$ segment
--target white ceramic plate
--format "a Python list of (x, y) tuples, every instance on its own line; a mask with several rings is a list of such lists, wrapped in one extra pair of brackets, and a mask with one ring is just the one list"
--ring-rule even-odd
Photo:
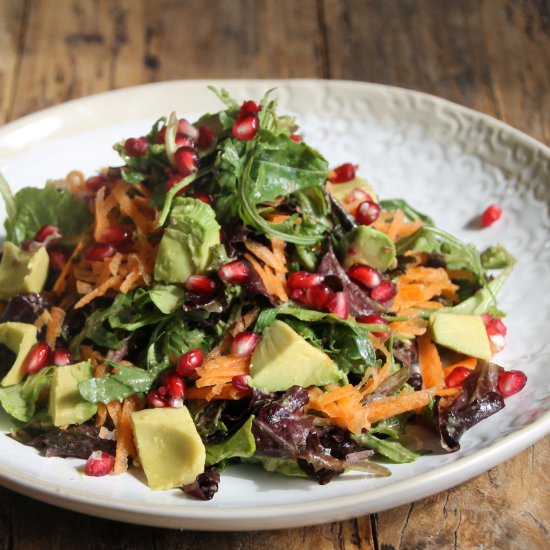
[[(148, 489), (139, 473), (90, 479), (82, 474), (82, 461), (39, 457), (35, 451), (0, 435), (0, 480), (5, 486), (39, 499), (78, 511), (123, 521), (169, 527), (211, 530), (248, 530), (289, 527), (340, 520), (401, 505), (459, 484), (526, 448), (550, 431), (550, 344), (544, 335), (550, 322), (550, 149), (497, 120), (431, 96), (396, 88), (361, 83), (307, 80), (303, 81), (225, 81), (212, 83), (226, 88), (239, 100), (261, 97), (266, 90), (276, 87), (281, 110), (296, 114), (307, 139), (324, 153), (333, 165), (347, 160), (360, 164), (360, 174), (371, 180), (383, 198), (402, 196), (434, 217), (439, 226), (481, 247), (498, 241), (504, 243), (520, 262), (502, 293), (502, 308), (508, 312), (508, 346), (497, 359), (504, 367), (525, 369), (530, 379), (523, 392), (507, 400), (505, 409), (466, 433), (460, 453), (425, 455), (413, 464), (392, 466), (392, 477), (372, 481), (352, 472), (323, 487), (310, 481), (282, 478), (251, 467), (236, 467), (224, 472), (219, 492), (210, 503), (188, 499), (180, 491), (154, 492)], [(28, 185), (41, 186), (47, 178), (61, 177), (76, 167), (90, 176), (98, 167), (118, 163), (111, 144), (124, 137), (142, 135), (154, 120), (173, 111), (192, 119), (194, 115), (222, 108), (216, 97), (205, 88), (210, 82), (190, 81), (153, 84), (80, 99), (26, 117), (0, 128), (0, 169), (15, 189)], [(503, 207), (504, 217), (489, 230), (467, 229), (468, 222), (494, 201)], [(0, 432), (7, 432), (10, 424), (5, 417), (0, 423)]]

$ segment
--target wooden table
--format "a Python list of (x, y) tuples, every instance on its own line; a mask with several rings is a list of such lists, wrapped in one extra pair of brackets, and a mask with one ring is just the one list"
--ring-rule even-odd
[[(107, 90), (154, 81), (195, 78), (275, 78), (298, 77), (347, 79), (391, 84), (429, 92), (495, 116), (550, 145), (550, 5), (548, 1), (464, 0), (265, 0), (186, 0), (0, 0), (0, 123), (70, 99)], [(0, 548), (207, 548), (346, 548), (516, 548), (529, 549), (550, 547), (550, 440), (549, 436), (515, 458), (458, 487), (400, 508), (348, 521), (305, 528), (267, 532), (223, 533), (182, 532), (127, 525), (75, 514), (0, 489)]]

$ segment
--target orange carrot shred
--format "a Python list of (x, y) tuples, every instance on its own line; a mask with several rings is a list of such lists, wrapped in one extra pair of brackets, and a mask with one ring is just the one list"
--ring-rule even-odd
[(46, 335), (45, 340), (52, 350), (56, 347), (55, 344), (57, 338), (61, 335), (63, 328), (63, 324), (65, 317), (66, 313), (63, 309), (53, 306), (50, 311), (50, 319), (47, 326)]
[(443, 374), (445, 378), (457, 367), (464, 367), (473, 370), (476, 368), (477, 363), (477, 359), (473, 357), (465, 357), (465, 358), (455, 363), (443, 368)]
[(436, 347), (432, 341), (428, 333), (426, 333), (418, 337), (418, 352), (420, 368), (424, 388), (439, 388), (443, 386), (443, 371), (440, 357)]

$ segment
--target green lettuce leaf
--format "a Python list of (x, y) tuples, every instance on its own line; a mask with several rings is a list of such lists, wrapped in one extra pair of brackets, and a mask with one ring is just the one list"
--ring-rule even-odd
[(253, 456), (256, 449), (255, 439), (252, 433), (252, 423), (255, 417), (251, 416), (239, 430), (232, 436), (222, 443), (206, 445), (206, 466), (217, 464), (224, 460), (232, 458), (247, 458)]
[(368, 433), (364, 433), (358, 436), (352, 436), (355, 441), (360, 445), (366, 448), (371, 449), (395, 463), (407, 463), (414, 462), (420, 455), (420, 454), (409, 449), (396, 440), (388, 439), (378, 439), (375, 435)]

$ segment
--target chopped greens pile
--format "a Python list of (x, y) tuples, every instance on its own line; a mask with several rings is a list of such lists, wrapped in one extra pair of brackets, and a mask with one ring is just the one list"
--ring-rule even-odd
[(271, 91), (260, 101), (237, 102), (225, 91), (214, 90), (226, 108), (192, 123), (172, 115), (156, 122), (147, 135), (122, 141), (114, 146), (123, 162), (86, 179), (78, 171), (41, 189), (25, 187), (14, 195), (0, 176), (0, 190), (7, 205), (6, 236), (0, 266), (0, 404), (13, 419), (12, 437), (46, 456), (83, 458), (87, 475), (101, 476), (141, 466), (152, 489), (178, 488), (200, 499), (212, 499), (220, 482), (220, 470), (229, 464), (246, 462), (283, 475), (316, 479), (321, 485), (351, 469), (372, 477), (390, 475), (376, 458), (396, 463), (412, 462), (424, 451), (407, 448), (401, 441), (408, 425), (418, 422), (433, 429), (445, 450), (456, 451), (464, 431), (504, 407), (504, 399), (522, 389), (527, 379), (521, 371), (505, 371), (491, 360), (503, 348), (506, 329), (495, 299), (515, 261), (501, 245), (481, 252), (437, 227), (432, 219), (401, 199), (378, 199), (374, 187), (356, 175), (356, 166), (349, 163), (331, 169), (322, 154), (304, 142), (293, 117), (278, 115)]

